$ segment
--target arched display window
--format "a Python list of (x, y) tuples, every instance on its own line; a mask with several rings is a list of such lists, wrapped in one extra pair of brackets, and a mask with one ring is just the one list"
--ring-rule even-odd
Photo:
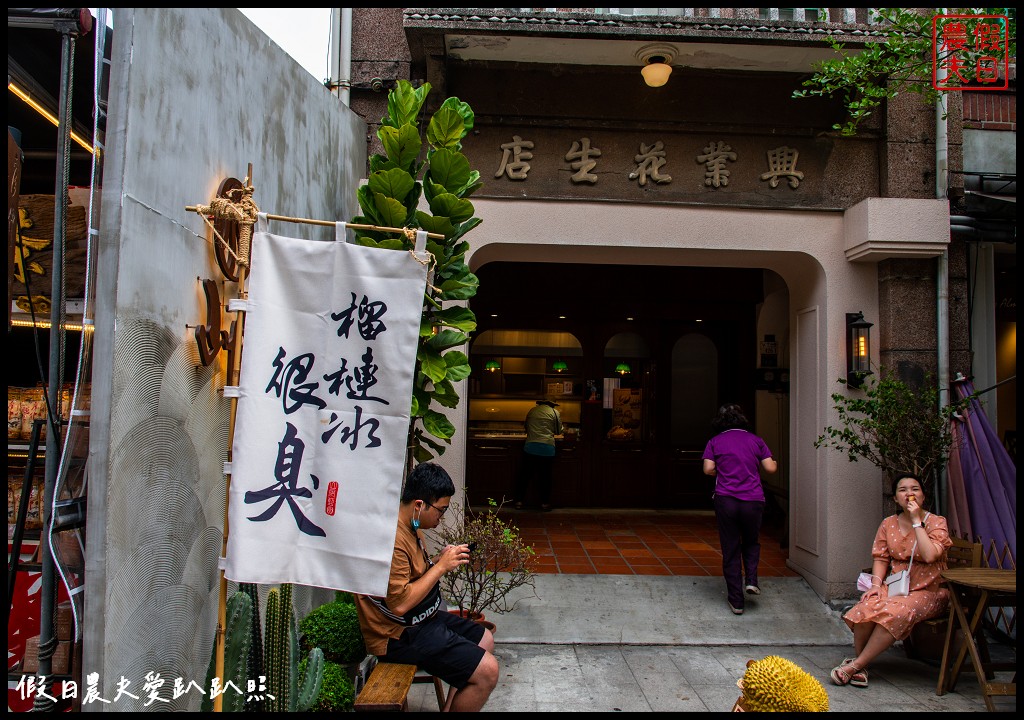
[(718, 350), (712, 340), (703, 334), (689, 333), (679, 338), (674, 345), (671, 356), (671, 385), (670, 436), (673, 447), (702, 448), (709, 436), (710, 422), (717, 410), (718, 385)]
[(602, 362), (604, 377), (603, 399), (604, 405), (604, 431), (606, 439), (613, 442), (638, 442), (644, 440), (651, 433), (650, 384), (650, 353), (648, 345), (642, 336), (636, 333), (624, 332), (612, 336), (605, 345)]

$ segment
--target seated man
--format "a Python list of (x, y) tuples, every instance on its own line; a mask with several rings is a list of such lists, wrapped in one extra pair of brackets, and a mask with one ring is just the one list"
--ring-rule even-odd
[(498, 662), (493, 654), (494, 638), (490, 631), (475, 622), (447, 612), (440, 594), (440, 579), (446, 573), (470, 561), (468, 545), (448, 545), (432, 563), (426, 551), (420, 531), (438, 526), (455, 492), (454, 484), (446, 471), (434, 462), (417, 465), (407, 479), (402, 496), (388, 588), (386, 597), (355, 596), (360, 624), (367, 650), (381, 661), (415, 665), (454, 687), (446, 711), (478, 711), (484, 706), (498, 680)]

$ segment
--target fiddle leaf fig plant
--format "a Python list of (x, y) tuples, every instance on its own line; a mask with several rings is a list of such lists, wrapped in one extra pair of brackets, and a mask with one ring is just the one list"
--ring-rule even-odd
[[(470, 376), (469, 358), (461, 349), (478, 325), (473, 311), (458, 303), (475, 296), (479, 282), (464, 260), (470, 245), (463, 237), (480, 223), (469, 197), (482, 186), (479, 171), (473, 170), (462, 150), (462, 140), (473, 128), (475, 116), (469, 105), (454, 97), (447, 98), (429, 120), (425, 130), (425, 144), (419, 123), (421, 111), (431, 88), (429, 82), (417, 87), (402, 79), (388, 96), (388, 111), (377, 134), (385, 153), (370, 157), (370, 176), (357, 195), (362, 214), (352, 219), (357, 224), (416, 229), (443, 235), (443, 239), (428, 239), (426, 249), (432, 256), (431, 275), (425, 295), (411, 401), (410, 450), (415, 462), (425, 462), (443, 453), (455, 432), (453, 424), (433, 406), (456, 408), (460, 399), (453, 384)], [(359, 230), (355, 241), (364, 246), (407, 251), (414, 247), (413, 239), (405, 233)], [(420, 209), (424, 200), (429, 211)]]

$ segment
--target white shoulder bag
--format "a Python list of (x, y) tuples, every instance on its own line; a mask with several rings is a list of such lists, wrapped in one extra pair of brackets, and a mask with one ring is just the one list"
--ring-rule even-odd
[(909, 565), (907, 569), (891, 574), (885, 578), (884, 582), (888, 589), (888, 596), (893, 597), (908, 596), (910, 591), (910, 571), (912, 567), (914, 554), (916, 550), (917, 542), (916, 539), (910, 555)]

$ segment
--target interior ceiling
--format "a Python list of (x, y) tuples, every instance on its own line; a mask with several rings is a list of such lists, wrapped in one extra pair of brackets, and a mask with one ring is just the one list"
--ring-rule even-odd
[[(51, 28), (35, 28), (13, 27), (9, 21), (8, 36), (8, 82), (14, 82), (31, 94), (35, 100), (57, 117), (61, 85), (62, 35)], [(58, 128), (8, 90), (8, 126), (21, 133), (21, 148), (24, 154), (21, 194), (53, 194), (56, 188)], [(93, 31), (75, 39), (72, 81), (72, 101), (73, 129), (87, 139), (92, 136), (94, 101), (93, 64), (95, 37), (95, 22)], [(90, 185), (91, 155), (72, 140), (69, 185), (86, 186)]]

